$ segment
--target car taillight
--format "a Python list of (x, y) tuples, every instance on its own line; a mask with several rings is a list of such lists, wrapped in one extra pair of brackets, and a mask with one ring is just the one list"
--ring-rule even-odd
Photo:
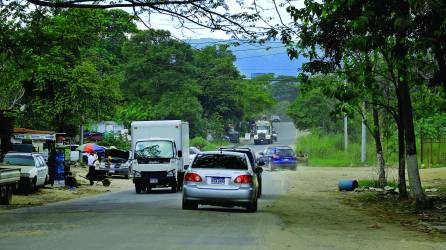
[(195, 182), (201, 182), (202, 180), (201, 176), (195, 173), (187, 173), (184, 178), (186, 180), (184, 181)]
[(252, 176), (250, 175), (243, 175), (236, 177), (234, 181), (234, 183), (238, 183), (242, 184), (247, 183), (252, 183)]

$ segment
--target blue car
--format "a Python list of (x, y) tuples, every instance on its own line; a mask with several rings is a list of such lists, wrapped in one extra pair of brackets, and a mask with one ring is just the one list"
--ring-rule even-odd
[(297, 159), (295, 155), (294, 151), (291, 147), (287, 146), (270, 146), (272, 147), (267, 147), (264, 151), (260, 153), (259, 162), (264, 162), (266, 166), (270, 168), (271, 172), (279, 168), (283, 169), (287, 169), (296, 170), (297, 168)]

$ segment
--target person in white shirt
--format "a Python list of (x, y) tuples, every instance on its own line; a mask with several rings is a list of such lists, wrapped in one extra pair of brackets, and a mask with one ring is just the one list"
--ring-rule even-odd
[(95, 156), (95, 152), (93, 151), (88, 155), (87, 162), (89, 169), (89, 171), (87, 175), (87, 179), (91, 180), (90, 181), (90, 185), (93, 185), (94, 183), (95, 168), (95, 164), (97, 160), (97, 156)]

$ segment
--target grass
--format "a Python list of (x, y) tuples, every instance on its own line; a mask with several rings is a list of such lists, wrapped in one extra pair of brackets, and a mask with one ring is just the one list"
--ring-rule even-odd
[[(366, 187), (372, 187), (377, 188), (379, 187), (379, 183), (378, 180), (374, 180), (364, 179), (362, 180), (358, 180), (358, 184), (359, 188)], [(389, 186), (395, 188), (397, 187), (397, 184), (393, 181), (387, 181), (387, 185), (385, 186)]]
[(229, 142), (220, 140), (221, 141), (216, 141), (210, 142), (205, 139), (201, 137), (195, 137), (190, 141), (191, 146), (194, 146), (198, 148), (202, 151), (212, 151), (218, 149), (218, 148), (223, 146), (227, 146), (231, 145)]
[(343, 134), (337, 134), (323, 135), (316, 133), (311, 133), (298, 139), (296, 146), (296, 153), (301, 151), (305, 153), (309, 156), (309, 166), (321, 166), (344, 167), (371, 165), (375, 164), (376, 159), (374, 149), (374, 145), (369, 138), (367, 146), (367, 161), (364, 163), (361, 162), (361, 146), (359, 142), (349, 141), (348, 149), (344, 151), (343, 138)]

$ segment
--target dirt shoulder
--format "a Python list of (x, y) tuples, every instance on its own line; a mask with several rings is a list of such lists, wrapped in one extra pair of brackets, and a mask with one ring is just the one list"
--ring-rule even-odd
[(97, 182), (92, 186), (90, 186), (88, 180), (82, 177), (86, 175), (88, 169), (84, 167), (77, 167), (71, 169), (80, 186), (73, 188), (47, 185), (38, 189), (36, 192), (29, 194), (13, 194), (13, 204), (8, 206), (0, 206), (0, 211), (18, 208), (36, 206), (62, 201), (97, 195), (108, 192), (114, 192), (129, 188), (133, 185), (131, 180), (119, 178), (110, 178), (111, 182), (110, 186), (103, 186), (101, 182)]
[(276, 233), (276, 239), (270, 242), (275, 249), (401, 249), (446, 249), (446, 237), (435, 233), (427, 233), (418, 231), (399, 224), (397, 219), (376, 216), (372, 213), (356, 208), (345, 203), (346, 198), (351, 194), (337, 191), (337, 184), (340, 179), (369, 179), (374, 177), (376, 172), (371, 168), (326, 168), (304, 167), (295, 172), (284, 171), (276, 174), (285, 175), (289, 183), (289, 193), (281, 197), (271, 206), (267, 210), (280, 216), (284, 222), (282, 233)]

